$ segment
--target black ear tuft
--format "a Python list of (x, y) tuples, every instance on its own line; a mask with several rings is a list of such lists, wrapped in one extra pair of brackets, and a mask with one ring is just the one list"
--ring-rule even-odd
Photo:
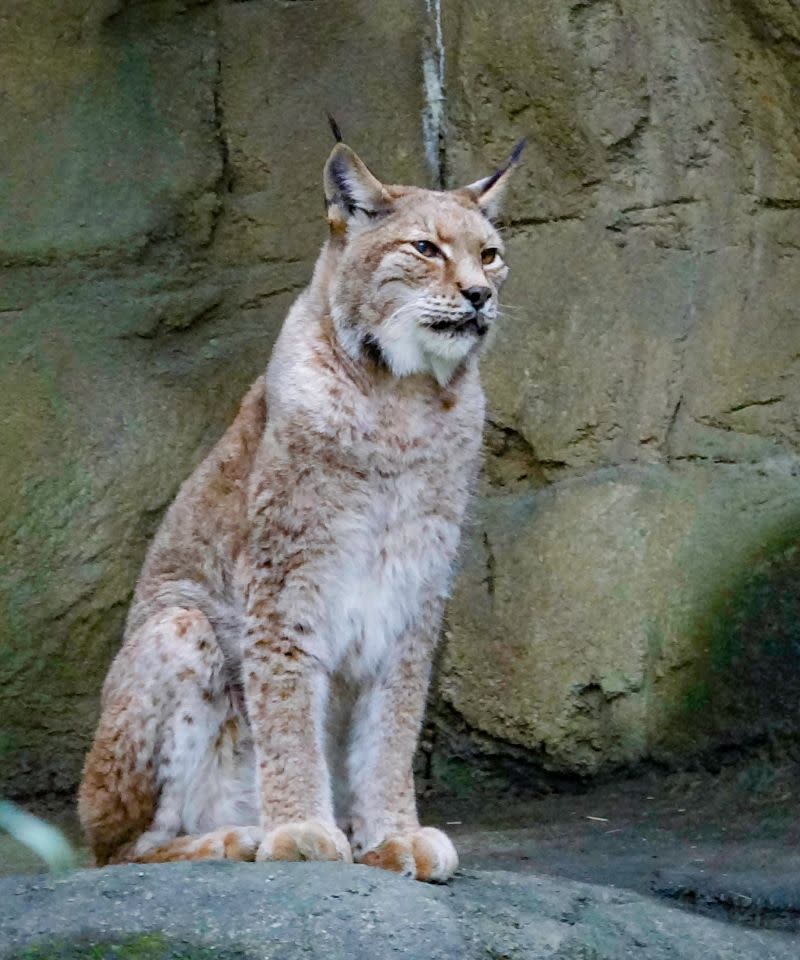
[(527, 139), (523, 137), (514, 147), (506, 163), (483, 181), (482, 192), (486, 193), (506, 174), (515, 166), (519, 163), (520, 158), (524, 149), (527, 144)]
[(515, 146), (513, 149), (508, 162), (509, 167), (518, 163), (524, 150), (527, 145), (527, 138), (522, 138)]
[(518, 165), (527, 140), (524, 138), (517, 142), (505, 164), (488, 176), (461, 189), (475, 201), (486, 216), (492, 221), (498, 215), (503, 194), (507, 185), (511, 171)]
[(334, 137), (337, 143), (343, 142), (343, 136), (340, 128), (337, 122), (330, 112), (327, 112), (327, 118)]

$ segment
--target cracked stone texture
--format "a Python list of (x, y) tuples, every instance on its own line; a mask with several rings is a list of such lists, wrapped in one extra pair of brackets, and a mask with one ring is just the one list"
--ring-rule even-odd
[(121, 2), (20, 0), (0, 10), (0, 397), (0, 781), (5, 791), (24, 796), (73, 790), (96, 719), (103, 676), (119, 641), (129, 598), (149, 540), (179, 485), (228, 424), (247, 386), (265, 366), (275, 334), (292, 300), (307, 281), (324, 232), (321, 169), (332, 142), (324, 111), (331, 108), (353, 140), (399, 180), (425, 181), (420, 130), (419, 38), (424, 15), (412, 7), (354, 0), (339, 3), (333, 19), (328, 4)]
[(81, 960), (105, 955), (134, 960), (178, 960), (188, 958), (239, 960), (348, 957), (359, 960), (405, 957), (528, 960), (606, 960), (631, 956), (647, 960), (729, 960), (789, 960), (796, 957), (796, 937), (773, 932), (751, 930), (692, 915), (613, 888), (493, 871), (471, 872), (456, 878), (447, 888), (420, 884), (372, 868), (325, 864), (231, 864), (222, 862), (113, 868), (80, 872), (60, 880), (15, 877), (0, 880), (0, 918), (4, 933), (2, 960)]
[(482, 755), (506, 756), (552, 774), (590, 775), (652, 759), (675, 764), (778, 734), (798, 734), (800, 682), (800, 457), (800, 119), (800, 9), (793, 3), (615, 0), (512, 2), (484, 9), (465, 3), (448, 4), (445, 17), (450, 125), (447, 178), (453, 184), (506, 151), (525, 132), (530, 144), (509, 196), (506, 232), (513, 272), (506, 291), (507, 314), (483, 373), (491, 405), (483, 488), (452, 604), (427, 747), (444, 780), (462, 788)]
[[(488, 171), (523, 133), (530, 143), (509, 199), (506, 232), (513, 269), (501, 333), (484, 368), (491, 408), (484, 479), (454, 596), (426, 742), (429, 770), (452, 788), (483, 759), (509, 757), (531, 771), (580, 776), (654, 757), (676, 762), (800, 725), (798, 416), (800, 247), (800, 13), (792, 0), (571, 0), (511, 1), (488, 8), (451, 0), (443, 5), (448, 133), (440, 176), (453, 185)], [(96, 718), (100, 687), (147, 543), (179, 484), (222, 432), (247, 385), (264, 365), (281, 319), (308, 274), (322, 236), (320, 174), (330, 143), (323, 110), (334, 111), (348, 138), (387, 179), (425, 183), (421, 49), (431, 34), (426, 5), (350, 0), (303, 3), (142, 0), (11, 0), (0, 13), (0, 397), (0, 783), (17, 796), (72, 790)]]

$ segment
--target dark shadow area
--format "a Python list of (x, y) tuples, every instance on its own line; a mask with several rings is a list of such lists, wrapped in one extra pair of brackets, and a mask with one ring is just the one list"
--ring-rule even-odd
[(715, 771), (724, 763), (747, 758), (752, 751), (771, 745), (773, 752), (785, 758), (800, 759), (800, 551), (795, 531), (782, 531), (777, 543), (766, 545), (739, 575), (721, 587), (697, 622), (693, 634), (691, 659), (677, 671), (666, 672), (653, 683), (653, 699), (663, 704), (653, 715), (654, 758), (670, 765), (682, 757)]
[(439, 798), (422, 801), (423, 820), (442, 826), (454, 837), (464, 871), (494, 869), (563, 878), (614, 887), (660, 898), (694, 911), (739, 924), (800, 932), (800, 828), (796, 800), (800, 790), (800, 764), (780, 764), (766, 749), (740, 764), (724, 766), (716, 775), (705, 769), (668, 774), (652, 771), (633, 779), (618, 779), (571, 794), (552, 794), (531, 799), (486, 794), (443, 801)]

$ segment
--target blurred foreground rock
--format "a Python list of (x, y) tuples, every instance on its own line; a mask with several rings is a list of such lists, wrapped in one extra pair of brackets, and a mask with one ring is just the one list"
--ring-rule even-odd
[(643, 960), (730, 960), (789, 960), (796, 957), (797, 939), (782, 934), (753, 931), (688, 914), (628, 893), (587, 885), (490, 871), (458, 877), (447, 887), (426, 886), (369, 868), (322, 864), (255, 864), (205, 863), (82, 871), (62, 880), (14, 877), (0, 880), (0, 922), (3, 960), (83, 960), (111, 957), (127, 960), (240, 960), (312, 958), (323, 960), (378, 960), (401, 957), (432, 960), (482, 960), (486, 958), (578, 960), (633, 957)]

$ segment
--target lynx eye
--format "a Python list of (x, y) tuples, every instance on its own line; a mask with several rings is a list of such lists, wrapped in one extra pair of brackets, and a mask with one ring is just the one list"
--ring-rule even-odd
[(442, 251), (432, 242), (425, 240), (412, 241), (413, 247), (421, 254), (426, 257), (433, 258), (442, 255)]
[(490, 265), (498, 259), (499, 251), (495, 248), (487, 248), (482, 251), (481, 255), (482, 265)]

